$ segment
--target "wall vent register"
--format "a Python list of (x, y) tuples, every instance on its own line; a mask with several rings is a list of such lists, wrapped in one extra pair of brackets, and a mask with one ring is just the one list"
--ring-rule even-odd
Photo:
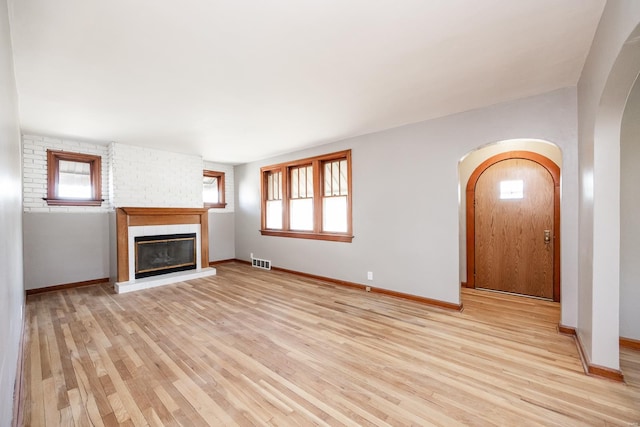
[(196, 238), (196, 233), (189, 233), (187, 234), (180, 234), (145, 236), (135, 237), (135, 279), (188, 270), (197, 269)]
[(252, 265), (253, 267), (267, 270), (271, 270), (271, 261), (257, 258), (252, 258)]

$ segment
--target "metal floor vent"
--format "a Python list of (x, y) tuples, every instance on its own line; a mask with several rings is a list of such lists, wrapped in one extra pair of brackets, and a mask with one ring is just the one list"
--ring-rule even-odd
[(252, 258), (252, 266), (258, 268), (264, 269), (267, 270), (271, 270), (271, 261), (269, 260), (265, 260), (256, 258)]

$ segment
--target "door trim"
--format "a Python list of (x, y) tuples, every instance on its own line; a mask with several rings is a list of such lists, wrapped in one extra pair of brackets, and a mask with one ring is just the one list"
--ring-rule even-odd
[(523, 159), (533, 161), (544, 167), (551, 175), (554, 185), (554, 212), (553, 216), (554, 236), (553, 246), (554, 250), (553, 261), (553, 301), (560, 302), (560, 168), (550, 159), (537, 153), (526, 151), (509, 151), (492, 156), (480, 164), (471, 175), (466, 185), (466, 234), (467, 274), (466, 287), (475, 289), (475, 207), (474, 203), (476, 183), (479, 178), (486, 169), (499, 162), (511, 159)]

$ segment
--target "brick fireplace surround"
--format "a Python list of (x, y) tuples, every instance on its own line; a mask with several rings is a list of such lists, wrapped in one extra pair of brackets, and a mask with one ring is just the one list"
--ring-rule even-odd
[[(115, 285), (116, 292), (121, 293), (153, 287), (216, 274), (216, 270), (209, 267), (208, 216), (208, 209), (202, 208), (158, 208), (122, 207), (116, 209), (117, 251), (117, 281)], [(139, 230), (143, 227), (166, 226), (179, 226), (181, 225), (199, 225), (199, 235), (200, 257), (197, 269), (178, 273), (173, 273), (142, 279), (134, 279), (131, 275), (130, 263), (131, 259), (129, 252), (132, 226)]]

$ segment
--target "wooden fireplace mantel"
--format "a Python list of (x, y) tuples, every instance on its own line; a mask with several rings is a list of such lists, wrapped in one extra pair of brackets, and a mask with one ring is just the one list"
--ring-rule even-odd
[(117, 282), (125, 282), (129, 281), (129, 262), (128, 243), (129, 239), (128, 226), (141, 226), (187, 224), (200, 224), (201, 228), (201, 264), (202, 268), (207, 267), (209, 263), (208, 220), (208, 209), (204, 208), (154, 208), (132, 207), (122, 207), (116, 209), (117, 249)]

